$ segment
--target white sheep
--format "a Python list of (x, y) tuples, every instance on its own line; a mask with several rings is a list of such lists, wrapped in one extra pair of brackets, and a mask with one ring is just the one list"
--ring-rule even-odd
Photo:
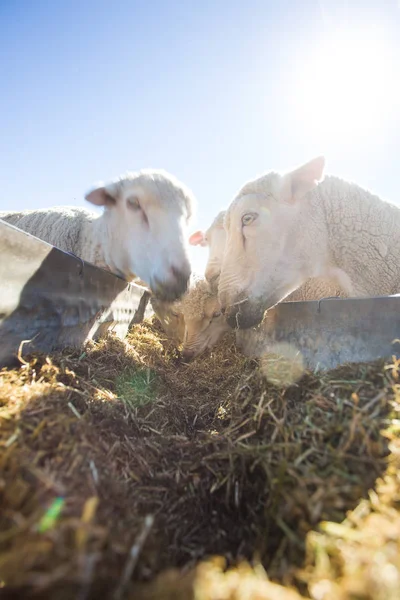
[(162, 170), (146, 170), (131, 172), (106, 185), (100, 185), (86, 195), (86, 201), (105, 208), (101, 216), (83, 209), (74, 207), (57, 207), (45, 209), (8, 212), (0, 213), (1, 219), (57, 247), (97, 266), (111, 271), (129, 281), (139, 278), (149, 285), (154, 294), (161, 298), (172, 300), (181, 296), (186, 290), (191, 271), (189, 259), (186, 229), (195, 208), (195, 199), (191, 191), (174, 177)]
[(190, 360), (199, 355), (204, 351), (211, 348), (221, 339), (224, 334), (230, 330), (230, 327), (222, 314), (216, 291), (212, 289), (209, 283), (205, 279), (200, 279), (182, 298), (181, 302), (183, 315), (185, 324), (185, 335), (182, 353), (184, 360)]
[(242, 328), (251, 327), (261, 322), (265, 311), (281, 301), (310, 278), (322, 278), (331, 282), (349, 296), (368, 296), (393, 294), (400, 291), (400, 209), (356, 185), (332, 176), (323, 177), (325, 162), (324, 157), (319, 157), (285, 175), (272, 172), (244, 185), (228, 208), (225, 218), (227, 238), (219, 282), (219, 300), (230, 324)]
[(169, 336), (179, 343), (183, 342), (182, 355), (187, 362), (199, 355), (207, 349), (211, 349), (222, 337), (225, 333), (229, 331), (230, 327), (221, 313), (216, 290), (212, 289), (206, 280), (194, 277), (189, 288), (182, 298), (172, 303), (168, 303), (152, 298), (151, 303), (156, 315), (159, 319), (163, 328)]

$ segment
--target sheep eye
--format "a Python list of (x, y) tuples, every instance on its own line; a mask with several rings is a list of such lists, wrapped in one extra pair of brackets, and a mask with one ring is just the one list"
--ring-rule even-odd
[(214, 319), (215, 318), (219, 317), (221, 314), (221, 312), (219, 311), (215, 311), (213, 314), (212, 318)]
[(140, 207), (139, 199), (135, 196), (128, 198), (127, 201), (128, 207), (133, 210), (141, 210), (141, 205)]
[(258, 215), (255, 213), (246, 213), (246, 214), (242, 216), (242, 225), (245, 226), (249, 225), (256, 219)]

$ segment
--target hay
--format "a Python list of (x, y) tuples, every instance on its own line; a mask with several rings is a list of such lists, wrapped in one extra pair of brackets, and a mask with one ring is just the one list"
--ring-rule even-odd
[[(385, 370), (383, 362), (343, 367), (321, 377), (305, 373), (299, 382), (282, 388), (266, 381), (254, 360), (244, 358), (226, 338), (213, 352), (185, 365), (154, 322), (136, 326), (125, 343), (111, 336), (98, 344), (90, 343), (83, 353), (67, 351), (50, 357), (36, 356), (16, 370), (4, 370), (0, 377), (0, 588), (11, 597), (28, 597), (31, 592), (45, 598), (127, 598), (144, 599), (191, 598), (198, 600), (264, 598), (290, 600), (311, 595), (316, 599), (351, 598), (355, 587), (359, 598), (390, 598), (390, 581), (395, 581), (400, 572), (392, 547), (399, 544), (400, 485), (395, 450), (399, 424), (388, 416), (393, 402), (397, 402), (397, 365)], [(389, 441), (392, 445), (390, 469), (369, 500), (362, 500), (386, 472)], [(367, 558), (378, 553), (387, 568), (383, 573)], [(380, 596), (379, 585), (389, 593)]]

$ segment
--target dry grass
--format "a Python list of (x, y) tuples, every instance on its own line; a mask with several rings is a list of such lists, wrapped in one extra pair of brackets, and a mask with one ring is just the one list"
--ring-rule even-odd
[(255, 362), (245, 358), (226, 340), (211, 354), (184, 366), (175, 350), (154, 324), (137, 325), (125, 343), (111, 337), (98, 344), (89, 344), (84, 353), (66, 352), (48, 358), (38, 355), (18, 369), (3, 371), (0, 376), (0, 582), (2, 598), (28, 597), (93, 599), (105, 598), (226, 600), (314, 598), (318, 600), (347, 599), (394, 600), (400, 576), (400, 503), (397, 364), (386, 370), (383, 363), (347, 366), (320, 377), (306, 373), (298, 383), (280, 389), (265, 380)]

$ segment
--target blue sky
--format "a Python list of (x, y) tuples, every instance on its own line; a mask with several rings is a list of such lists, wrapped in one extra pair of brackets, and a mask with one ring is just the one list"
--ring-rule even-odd
[[(324, 153), (328, 172), (350, 179), (392, 201), (400, 201), (399, 185), (400, 136), (398, 90), (391, 87), (400, 76), (400, 3), (396, 0), (357, 1), (267, 0), (224, 0), (195, 2), (74, 0), (64, 1), (0, 0), (0, 67), (2, 90), (0, 97), (0, 210), (69, 205), (85, 206), (84, 193), (97, 180), (109, 180), (125, 171), (149, 167), (166, 169), (188, 184), (198, 198), (198, 213), (193, 228), (206, 227), (220, 208), (227, 206), (240, 185), (266, 170), (284, 170)], [(334, 108), (353, 97), (352, 87), (360, 78), (356, 71), (344, 85), (330, 77), (317, 61), (327, 38), (333, 38), (333, 48), (342, 46), (338, 28), (347, 27), (356, 48), (361, 33), (366, 49), (374, 49), (377, 38), (386, 45), (380, 64), (363, 75), (366, 101), (378, 86), (382, 93), (371, 109), (363, 101), (365, 128), (356, 106), (345, 121), (338, 119)], [(206, 251), (194, 248), (192, 254), (196, 268), (204, 262)], [(386, 68), (386, 78), (380, 78), (381, 66)], [(364, 45), (357, 48), (363, 56)], [(358, 128), (351, 127), (358, 118)]]

